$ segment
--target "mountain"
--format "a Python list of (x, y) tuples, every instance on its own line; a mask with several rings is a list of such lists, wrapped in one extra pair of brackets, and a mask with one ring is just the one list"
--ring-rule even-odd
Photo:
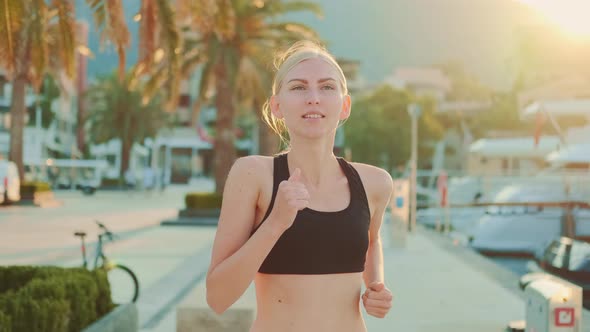
[[(304, 22), (318, 31), (323, 39), (327, 41), (329, 50), (339, 57), (361, 61), (360, 74), (370, 82), (380, 81), (392, 72), (396, 66), (426, 65), (452, 60), (462, 62), (469, 72), (491, 87), (502, 89), (510, 87), (515, 75), (511, 65), (517, 38), (516, 31), (522, 26), (534, 21), (537, 16), (530, 8), (516, 0), (317, 0), (324, 10), (325, 18), (319, 19), (310, 14), (296, 14), (286, 18)], [(106, 53), (98, 53), (98, 37), (91, 27), (90, 46), (96, 56), (88, 65), (90, 76), (114, 70), (117, 65), (117, 56), (111, 46)], [(132, 19), (139, 9), (140, 0), (124, 0), (123, 5), (133, 38), (133, 42), (128, 54), (127, 63), (131, 64), (137, 60), (137, 24)], [(90, 20), (90, 12), (84, 0), (77, 0), (78, 17)]]

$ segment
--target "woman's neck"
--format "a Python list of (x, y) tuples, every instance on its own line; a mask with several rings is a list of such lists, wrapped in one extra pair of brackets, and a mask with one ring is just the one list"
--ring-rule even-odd
[(326, 181), (334, 176), (335, 169), (337, 170), (339, 166), (333, 151), (333, 144), (309, 144), (295, 142), (291, 142), (291, 148), (288, 154), (288, 162), (291, 174), (296, 168), (300, 168), (305, 183), (316, 188)]

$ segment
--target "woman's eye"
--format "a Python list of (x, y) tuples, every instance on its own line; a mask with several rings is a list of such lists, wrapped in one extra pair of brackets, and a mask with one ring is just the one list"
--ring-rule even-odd
[(303, 90), (304, 88), (303, 86), (299, 85), (298, 86), (294, 86), (290, 89), (293, 90)]
[(334, 90), (335, 88), (334, 86), (330, 85), (326, 85), (321, 88), (323, 89), (330, 90)]

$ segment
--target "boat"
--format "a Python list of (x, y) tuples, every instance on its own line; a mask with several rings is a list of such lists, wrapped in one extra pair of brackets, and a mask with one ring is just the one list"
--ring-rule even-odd
[(552, 166), (541, 172), (530, 181), (507, 186), (498, 192), (483, 216), (479, 218), (468, 234), (470, 247), (485, 255), (492, 256), (533, 256), (536, 251), (544, 247), (551, 241), (568, 231), (565, 219), (570, 212), (575, 224), (571, 231), (577, 239), (590, 239), (590, 160), (590, 144), (578, 144), (550, 153), (546, 159)]

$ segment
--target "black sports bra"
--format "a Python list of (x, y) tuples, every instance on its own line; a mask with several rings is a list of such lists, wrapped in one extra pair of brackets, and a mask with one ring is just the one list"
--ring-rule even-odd
[[(363, 272), (369, 240), (370, 211), (366, 194), (360, 177), (356, 169), (342, 158), (337, 159), (348, 180), (351, 195), (350, 204), (344, 210), (333, 212), (318, 211), (307, 208), (299, 211), (291, 227), (285, 231), (276, 243), (257, 272), (269, 274), (323, 274)], [(274, 205), (275, 199), (280, 182), (289, 178), (289, 173), (287, 153), (274, 157), (273, 186), (273, 191), (270, 205), (261, 223), (252, 233), (256, 231), (268, 217)]]

